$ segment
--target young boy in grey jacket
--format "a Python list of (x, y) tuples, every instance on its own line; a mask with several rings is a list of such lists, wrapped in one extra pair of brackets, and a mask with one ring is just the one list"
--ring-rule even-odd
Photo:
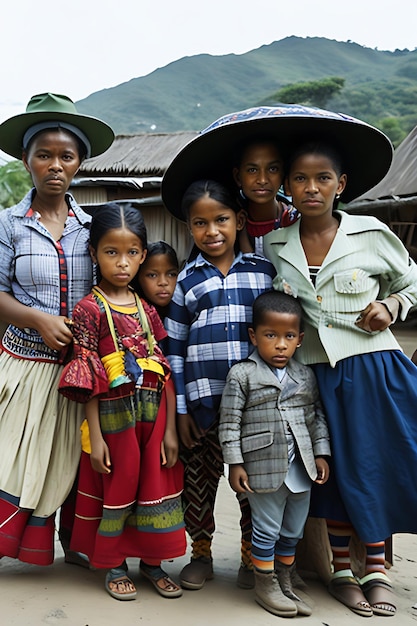
[(329, 435), (313, 370), (292, 358), (302, 341), (302, 310), (298, 300), (284, 293), (273, 291), (258, 295), (253, 305), (253, 323), (249, 331), (250, 339), (255, 349), (247, 359), (236, 364), (230, 369), (221, 401), (219, 435), (225, 463), (229, 464), (229, 482), (235, 492), (247, 495), (252, 513), (252, 558), (255, 574), (255, 599), (263, 608), (278, 616), (311, 615), (311, 608), (294, 592), (295, 556), (297, 542), (302, 538), (309, 507), (312, 481), (323, 485), (329, 477), (329, 467), (325, 457), (330, 455)]

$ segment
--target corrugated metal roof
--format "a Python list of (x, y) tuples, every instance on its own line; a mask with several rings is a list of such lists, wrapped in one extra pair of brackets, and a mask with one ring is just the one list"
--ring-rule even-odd
[(170, 163), (183, 146), (197, 135), (197, 131), (184, 131), (173, 133), (144, 133), (129, 135), (117, 135), (113, 144), (106, 152), (96, 157), (85, 160), (81, 166), (78, 176), (95, 175), (100, 174), (104, 175), (145, 176), (162, 176)]

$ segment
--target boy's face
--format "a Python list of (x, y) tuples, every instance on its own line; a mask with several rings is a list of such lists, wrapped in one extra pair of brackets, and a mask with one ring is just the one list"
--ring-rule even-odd
[(264, 313), (261, 323), (254, 329), (250, 327), (249, 334), (252, 344), (257, 347), (260, 356), (270, 367), (282, 369), (286, 366), (298, 347), (300, 346), (304, 335), (300, 330), (300, 321), (298, 315), (287, 313), (280, 313), (273, 311), (268, 311)]
[(273, 143), (263, 142), (251, 144), (244, 150), (239, 167), (234, 168), (233, 173), (236, 183), (241, 187), (244, 194), (250, 203), (261, 205), (274, 202), (279, 189), (283, 181), (284, 172), (283, 161), (277, 149)]
[(230, 208), (208, 196), (204, 196), (192, 204), (189, 213), (189, 227), (196, 246), (202, 252), (203, 256), (217, 266), (224, 262), (234, 258), (234, 247), (236, 239), (237, 231), (243, 228), (244, 220), (242, 212), (237, 214)]

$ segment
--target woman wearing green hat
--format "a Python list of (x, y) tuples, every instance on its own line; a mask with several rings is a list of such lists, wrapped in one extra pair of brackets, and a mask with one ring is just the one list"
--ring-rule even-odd
[(68, 189), (84, 158), (102, 153), (111, 145), (115, 135), (110, 127), (100, 120), (78, 113), (73, 102), (65, 96), (48, 93), (32, 97), (25, 112), (0, 124), (0, 149), (14, 157), (21, 158), (33, 181), (34, 187), (19, 204), (0, 212), (0, 320), (8, 324), (1, 343), (0, 366), (0, 555), (39, 565), (48, 565), (54, 561), (54, 515), (70, 491), (76, 474), (80, 451), (79, 427), (82, 417), (80, 406), (63, 398), (57, 391), (62, 361), (72, 339), (69, 318), (76, 302), (89, 292), (92, 282), (92, 267), (88, 247), (90, 217), (76, 204)]

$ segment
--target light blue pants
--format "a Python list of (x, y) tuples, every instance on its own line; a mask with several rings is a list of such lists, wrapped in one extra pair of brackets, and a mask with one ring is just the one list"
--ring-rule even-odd
[(273, 561), (275, 554), (289, 556), (294, 555), (297, 543), (302, 538), (309, 509), (311, 490), (295, 493), (291, 492), (284, 483), (277, 492), (247, 494), (252, 514), (252, 555), (257, 559), (268, 562)]

